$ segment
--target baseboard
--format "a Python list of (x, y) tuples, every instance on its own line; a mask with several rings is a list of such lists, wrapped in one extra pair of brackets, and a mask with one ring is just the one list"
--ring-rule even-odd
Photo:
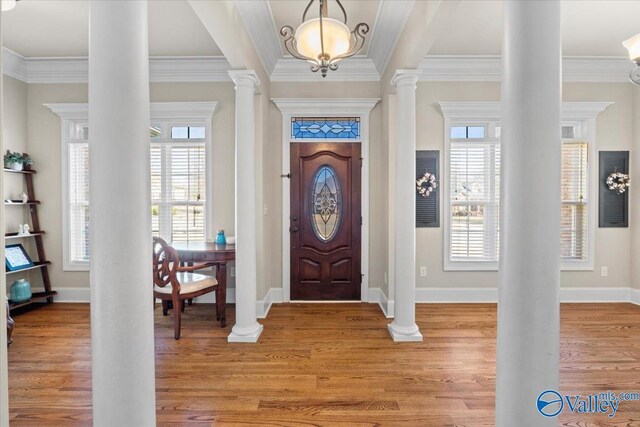
[[(436, 288), (416, 288), (416, 303), (497, 303), (498, 299), (498, 288), (451, 288), (440, 287)], [(575, 303), (597, 303), (632, 302), (630, 295), (631, 288), (627, 287), (580, 287), (572, 288), (566, 287), (560, 289), (560, 301), (564, 303), (574, 302)]]
[[(370, 288), (368, 291), (368, 303), (377, 303), (380, 307), (382, 311), (386, 318), (393, 318), (393, 305), (390, 312), (389, 305), (390, 301), (389, 301), (387, 296), (381, 288)], [(393, 301), (390, 302), (393, 304)]]
[(640, 289), (636, 289), (632, 288), (630, 290), (630, 302), (637, 305), (640, 305)]
[(273, 303), (281, 303), (283, 299), (283, 288), (270, 288), (263, 299), (256, 302), (257, 318), (263, 319), (266, 318), (269, 311)]

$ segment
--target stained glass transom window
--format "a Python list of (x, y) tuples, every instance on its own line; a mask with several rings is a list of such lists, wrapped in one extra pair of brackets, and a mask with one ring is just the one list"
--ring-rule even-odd
[(360, 118), (306, 118), (298, 117), (292, 118), (291, 129), (291, 133), (292, 139), (347, 139), (351, 140), (360, 138)]
[(329, 242), (336, 234), (340, 225), (342, 213), (342, 197), (339, 179), (335, 171), (331, 166), (323, 165), (316, 172), (312, 181), (311, 196), (311, 208), (312, 216), (311, 220), (315, 234), (322, 242)]

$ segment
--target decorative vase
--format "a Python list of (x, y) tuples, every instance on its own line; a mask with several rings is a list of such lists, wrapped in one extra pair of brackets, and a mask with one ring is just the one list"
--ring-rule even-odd
[(224, 232), (224, 230), (218, 230), (217, 233), (215, 241), (216, 245), (217, 244), (223, 245), (226, 244), (226, 238)]
[(26, 279), (19, 279), (14, 282), (11, 287), (10, 292), (12, 302), (17, 303), (26, 301), (30, 300), (32, 296), (31, 285)]
[(17, 171), (22, 171), (23, 169), (23, 163), (16, 162), (12, 162), (14, 163), (11, 163), (10, 168)]

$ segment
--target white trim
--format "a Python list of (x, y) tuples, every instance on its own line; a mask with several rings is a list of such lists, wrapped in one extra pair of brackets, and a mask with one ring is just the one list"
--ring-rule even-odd
[(374, 63), (379, 75), (383, 75), (393, 52), (413, 8), (415, 0), (381, 0), (376, 19), (374, 24), (367, 55)]
[[(71, 128), (77, 121), (88, 121), (88, 103), (52, 103), (44, 105), (61, 118), (61, 135), (62, 193), (62, 212), (63, 222), (62, 226), (63, 234), (62, 244), (63, 250), (63, 271), (89, 271), (89, 262), (75, 262), (70, 260), (69, 224), (68, 165), (68, 151)], [(207, 182), (212, 182), (214, 163), (213, 155), (212, 118), (217, 108), (218, 102), (151, 102), (150, 107), (150, 121), (167, 121), (204, 122), (205, 130), (206, 174)], [(206, 197), (207, 202), (205, 206), (206, 211), (205, 230), (206, 234), (213, 229), (213, 206), (214, 194), (212, 185), (208, 185)]]
[(324, 79), (319, 72), (311, 72), (309, 68), (310, 64), (308, 62), (292, 58), (291, 56), (287, 56), (278, 60), (270, 78), (271, 82), (314, 82), (349, 81), (380, 81), (380, 75), (373, 60), (362, 56), (357, 56), (343, 60), (338, 63), (339, 67), (336, 71), (330, 71)]
[[(500, 56), (488, 55), (429, 55), (422, 60), (418, 68), (422, 72), (420, 81), (501, 81), (502, 69), (502, 61)], [(626, 58), (608, 57), (564, 57), (562, 65), (563, 73), (563, 82), (615, 82), (624, 83), (628, 82), (628, 75), (634, 64)]]
[[(595, 267), (595, 235), (597, 216), (597, 205), (598, 173), (595, 159), (597, 151), (596, 130), (597, 116), (614, 102), (563, 102), (561, 108), (562, 122), (577, 122), (582, 126), (580, 139), (588, 141), (589, 147), (589, 159), (588, 204), (588, 237), (587, 259), (579, 262), (567, 261), (562, 261), (562, 271), (592, 271)], [(456, 122), (462, 122), (471, 124), (475, 121), (489, 122), (494, 121), (500, 121), (501, 113), (501, 102), (439, 102), (440, 107), (444, 120), (444, 167), (442, 171), (442, 182), (449, 183), (450, 144), (451, 145), (449, 130), (450, 126)], [(443, 263), (445, 271), (498, 271), (498, 262), (459, 262), (451, 261), (448, 254), (450, 243), (449, 216), (450, 205), (449, 196), (449, 185), (445, 184), (443, 197), (445, 201), (443, 211), (444, 218), (443, 222), (444, 228), (443, 250), (444, 258)]]
[[(498, 299), (498, 289), (489, 287), (475, 288), (468, 287), (464, 288), (438, 287), (430, 288), (421, 287), (416, 289), (416, 303), (497, 303)], [(633, 302), (630, 298), (630, 291), (634, 291), (628, 287), (562, 287), (560, 290), (560, 302), (565, 303), (612, 303)]]
[[(421, 304), (440, 303), (462, 304), (467, 303), (498, 303), (498, 289), (490, 287), (473, 288), (469, 287), (460, 287), (456, 288), (448, 287), (421, 287), (416, 289), (416, 302)], [(640, 290), (628, 287), (561, 287), (560, 292), (561, 303), (631, 303), (640, 306)], [(88, 286), (81, 288), (73, 288), (69, 287), (55, 288), (58, 294), (54, 299), (58, 303), (90, 303), (90, 291)], [(266, 318), (273, 303), (282, 303), (282, 288), (270, 288), (264, 298), (256, 302), (258, 318)], [(388, 300), (386, 295), (381, 288), (370, 288), (368, 303), (377, 303), (380, 307), (386, 318), (393, 318), (394, 300)], [(215, 294), (211, 293), (194, 299), (198, 303), (215, 303)], [(228, 288), (226, 302), (230, 304), (235, 303), (235, 288)]]
[(370, 288), (368, 294), (369, 297), (368, 300), (369, 303), (377, 303), (380, 307), (382, 311), (386, 318), (393, 318), (393, 312), (389, 313), (389, 301), (387, 296), (381, 288)]
[(234, 0), (235, 6), (244, 24), (246, 30), (259, 57), (268, 75), (272, 73), (278, 60), (283, 57), (283, 53), (272, 11), (270, 7), (270, 2), (266, 1), (244, 0)]
[[(361, 155), (363, 159), (362, 172), (361, 170), (362, 206), (361, 211), (363, 222), (361, 229), (361, 271), (363, 275), (361, 287), (361, 300), (366, 302), (368, 298), (369, 268), (369, 207), (370, 194), (369, 171), (370, 167), (369, 142), (369, 117), (371, 111), (379, 101), (379, 98), (343, 99), (310, 99), (276, 98), (271, 101), (278, 107), (282, 114), (282, 174), (289, 174), (291, 136), (290, 132), (291, 118), (295, 116), (333, 116), (340, 115), (359, 116), (361, 123)], [(282, 179), (282, 246), (283, 290), (282, 300), (286, 302), (290, 301), (290, 236), (288, 231), (289, 227), (290, 205), (290, 180)]]
[[(3, 66), (3, 73), (27, 83), (88, 83), (88, 57), (25, 57), (8, 49), (2, 48), (5, 59)], [(223, 56), (196, 56), (194, 57), (150, 57), (149, 62), (150, 82), (231, 82), (227, 73), (231, 66)]]

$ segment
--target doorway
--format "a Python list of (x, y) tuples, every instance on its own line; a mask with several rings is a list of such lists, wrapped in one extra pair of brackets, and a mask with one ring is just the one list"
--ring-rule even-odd
[(292, 300), (361, 300), (361, 229), (362, 225), (361, 206), (361, 143), (292, 143), (290, 147), (291, 184), (290, 199), (290, 279)]

